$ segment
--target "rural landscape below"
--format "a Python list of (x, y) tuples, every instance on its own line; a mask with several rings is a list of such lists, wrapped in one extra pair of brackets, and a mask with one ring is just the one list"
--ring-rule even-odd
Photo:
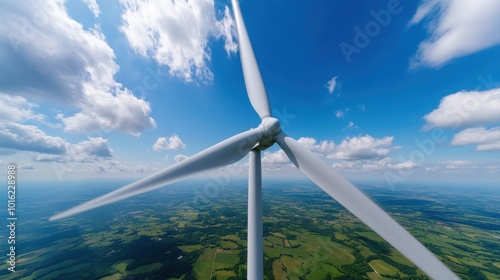
[[(48, 186), (41, 184), (27, 184), (19, 187), (17, 249), (18, 259), (15, 273), (8, 271), (5, 262), (0, 271), (1, 279), (207, 279), (246, 279), (246, 258), (247, 194), (246, 181), (233, 179), (223, 184), (207, 179), (184, 182), (57, 222), (48, 222), (48, 216), (116, 188), (127, 182), (116, 181), (67, 183)], [(274, 180), (264, 180), (264, 272), (267, 279), (428, 279), (422, 272), (335, 201), (310, 182), (303, 180)], [(500, 191), (495, 187), (411, 185), (389, 188), (381, 185), (364, 183), (358, 185), (462, 279), (496, 279), (500, 273), (500, 224)]]

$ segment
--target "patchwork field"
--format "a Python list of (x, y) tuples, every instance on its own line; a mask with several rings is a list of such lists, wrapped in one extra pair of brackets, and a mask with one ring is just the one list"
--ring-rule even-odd
[[(61, 205), (55, 202), (66, 200), (38, 192), (24, 195), (33, 198), (19, 205), (23, 218), (18, 247), (16, 273), (8, 272), (6, 262), (0, 266), (0, 279), (101, 279), (106, 280), (135, 278), (140, 279), (246, 279), (246, 191), (244, 182), (219, 191), (217, 196), (200, 200), (193, 200), (200, 192), (197, 184), (163, 190), (105, 208), (102, 212), (92, 212), (56, 223), (47, 223), (46, 218), (56, 211), (78, 202), (69, 199)], [(427, 279), (423, 273), (370, 229), (311, 184), (292, 182), (272, 182), (264, 188), (264, 259), (265, 279), (349, 279), (413, 279)], [(394, 191), (366, 186), (364, 190), (463, 279), (497, 279), (500, 274), (500, 227), (498, 223), (500, 208), (497, 189), (478, 193), (468, 189), (456, 190), (420, 187)], [(90, 190), (88, 196), (96, 196)]]

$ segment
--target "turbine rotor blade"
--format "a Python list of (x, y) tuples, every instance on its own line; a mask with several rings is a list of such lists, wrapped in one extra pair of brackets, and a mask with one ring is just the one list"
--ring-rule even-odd
[(262, 137), (262, 131), (259, 127), (245, 132), (241, 133), (223, 141), (205, 150), (163, 170), (114, 191), (59, 213), (49, 218), (49, 220), (56, 220), (71, 216), (133, 196), (173, 183), (194, 174), (231, 164), (245, 157), (248, 153), (258, 142)]
[(236, 23), (237, 32), (240, 51), (240, 58), (242, 66), (245, 84), (250, 101), (254, 109), (262, 119), (267, 117), (271, 117), (271, 112), (268, 97), (252, 47), (244, 22), (239, 5), (238, 0), (232, 0), (233, 11)]
[(277, 137), (276, 141), (299, 170), (352, 213), (392, 245), (433, 279), (446, 280), (460, 279), (416, 239), (370, 199), (353, 185), (299, 143), (282, 132)]

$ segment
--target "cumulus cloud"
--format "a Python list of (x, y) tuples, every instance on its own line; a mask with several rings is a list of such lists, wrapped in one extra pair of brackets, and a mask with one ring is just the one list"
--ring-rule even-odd
[(14, 96), (5, 94), (0, 92), (0, 122), (23, 122), (29, 120), (33, 120), (42, 121), (45, 116), (34, 112), (33, 109), (39, 106), (32, 102), (27, 101), (26, 99), (20, 96)]
[(98, 137), (93, 138), (89, 138), (89, 140), (83, 141), (73, 145), (69, 145), (68, 150), (68, 154), (76, 156), (83, 155), (87, 155), (94, 158), (111, 158), (113, 152), (108, 146), (108, 140)]
[(334, 91), (337, 85), (337, 80), (338, 76), (335, 76), (327, 82), (326, 87), (327, 88), (329, 93), (332, 94), (333, 94)]
[(462, 91), (446, 96), (442, 98), (438, 108), (423, 117), (427, 123), (423, 129), (430, 129), (436, 127), (450, 128), (459, 127), (463, 127), (496, 123), (500, 122), (500, 92), (500, 88), (481, 91)]
[(37, 127), (32, 125), (23, 125), (15, 123), (0, 124), (0, 146), (6, 149), (20, 150), (59, 155), (64, 154), (67, 150), (67, 143), (64, 139), (47, 135)]
[(394, 164), (388, 164), (388, 167), (392, 169), (408, 169), (415, 168), (417, 166), (415, 162), (411, 161), (405, 161), (407, 162), (402, 162)]
[(427, 65), (435, 67), (443, 64), (452, 59), (470, 54), (500, 44), (500, 32), (498, 32), (498, 26), (500, 26), (500, 17), (497, 16), (500, 12), (500, 1), (494, 0), (478, 0), (474, 1), (454, 0), (426, 0), (421, 3), (415, 14), (410, 22), (410, 25), (419, 24), (425, 17), (432, 17), (429, 24), (428, 29), (430, 34), (429, 38), (421, 43), (417, 53), (413, 59), (411, 66), (414, 67), (422, 65)]
[(477, 145), (476, 150), (479, 151), (487, 151), (496, 150), (500, 150), (500, 137), (498, 140), (490, 143), (486, 143)]
[(377, 161), (371, 161), (363, 164), (362, 167), (364, 170), (373, 171), (380, 170), (386, 167), (391, 162), (391, 158), (387, 157)]
[(178, 135), (174, 134), (167, 139), (166, 137), (162, 137), (158, 138), (157, 142), (153, 145), (153, 150), (155, 151), (168, 150), (173, 150), (184, 149), (185, 145), (182, 141)]
[(340, 162), (336, 162), (331, 165), (334, 169), (342, 169), (346, 170), (355, 169), (359, 169), (358, 166), (358, 162), (354, 161), (342, 161)]
[[(331, 141), (324, 140), (320, 141), (310, 137), (300, 137), (297, 141), (309, 150), (321, 157), (325, 157), (328, 159), (333, 159), (353, 161), (363, 161), (386, 158), (390, 151), (400, 148), (392, 145), (393, 137), (375, 138), (369, 135), (363, 136), (347, 137), (338, 145)], [(274, 152), (265, 152), (261, 162), (267, 164), (281, 164), (290, 163), (290, 161), (282, 149)], [(347, 166), (354, 166), (355, 164), (345, 162), (341, 163), (334, 163), (333, 167), (339, 167), (344, 168)], [(392, 168), (404, 167), (404, 165), (394, 164), (386, 164), (385, 167)]]
[(174, 157), (174, 161), (177, 163), (182, 161), (188, 158), (188, 156), (181, 154), (179, 154)]
[(345, 160), (358, 160), (367, 159), (382, 158), (387, 156), (391, 150), (398, 148), (392, 145), (393, 137), (389, 136), (381, 138), (375, 138), (369, 135), (361, 136), (349, 137), (345, 138), (340, 144), (335, 147), (335, 151), (326, 157), (331, 158)]
[(335, 149), (335, 143), (332, 141), (327, 140), (323, 140), (319, 142), (316, 139), (308, 137), (302, 137), (297, 140), (297, 141), (304, 146), (310, 150), (310, 151), (319, 153), (324, 155), (333, 152)]
[(279, 150), (274, 152), (267, 152), (269, 151), (264, 152), (264, 154), (262, 158), (262, 162), (264, 165), (281, 164), (286, 164), (291, 163), (291, 162), (283, 150)]
[(391, 158), (387, 157), (377, 161), (370, 161), (362, 165), (362, 169), (369, 171), (374, 171), (386, 169), (401, 170), (409, 170), (414, 168), (418, 165), (412, 161), (409, 161), (397, 163), (393, 164)]
[(0, 72), (0, 92), (13, 96), (21, 96), (27, 100), (53, 102), (66, 105), (75, 109), (76, 113), (72, 116), (59, 115), (68, 131), (118, 130), (137, 135), (146, 128), (155, 126), (154, 120), (150, 116), (151, 108), (149, 103), (132, 95), (130, 91), (113, 79), (119, 68), (115, 61), (115, 55), (99, 29), (85, 30), (81, 24), (70, 18), (66, 11), (63, 0), (29, 0), (25, 1), (10, 1), (4, 5), (0, 11), (0, 51), (1, 55)]
[(227, 7), (224, 12), (222, 20), (217, 19), (213, 0), (204, 0), (184, 1), (176, 0), (168, 1), (152, 0), (148, 1), (130, 0), (120, 0), (124, 10), (122, 15), (123, 23), (121, 29), (133, 50), (144, 57), (151, 57), (159, 64), (169, 66), (170, 74), (181, 78), (188, 82), (198, 79), (204, 81), (209, 81), (213, 79), (213, 75), (207, 65), (211, 56), (207, 41), (211, 38), (225, 38), (225, 48), (228, 53), (234, 53), (237, 49), (234, 37), (234, 22)]
[(61, 154), (37, 154), (33, 156), (33, 160), (41, 162), (65, 162), (63, 163), (72, 162), (98, 162), (109, 159), (113, 158), (113, 152), (108, 146), (108, 140), (98, 137), (94, 138), (90, 138), (87, 140), (74, 144), (66, 143), (66, 149), (65, 153)]
[(144, 100), (136, 98), (131, 91), (117, 89), (114, 96), (104, 92), (94, 92), (93, 97), (93, 101), (82, 104), (82, 111), (72, 116), (66, 117), (62, 115), (58, 116), (64, 124), (66, 131), (75, 132), (80, 132), (82, 131), (89, 132), (98, 130), (105, 131), (109, 130), (126, 132), (133, 135), (138, 136), (140, 132), (150, 127), (155, 127), (157, 123), (150, 117), (151, 109), (150, 104)]
[(474, 128), (469, 128), (462, 131), (454, 135), (451, 145), (477, 145), (476, 148), (477, 151), (481, 151), (500, 150), (500, 127), (496, 127), (489, 129), (482, 127), (478, 127)]
[(93, 138), (74, 144), (68, 142), (60, 137), (49, 136), (37, 127), (32, 125), (25, 125), (14, 123), (0, 124), (0, 145), (5, 149), (27, 151), (35, 152), (34, 160), (39, 161), (55, 161), (59, 162), (80, 161), (96, 161), (113, 157), (112, 151), (107, 144), (107, 140), (99, 137)]
[(381, 159), (358, 160), (356, 161), (350, 160), (333, 163), (332, 167), (336, 169), (340, 169), (348, 171), (354, 171), (359, 170), (370, 171), (393, 170), (403, 170), (405, 171), (413, 169), (417, 167), (416, 163), (412, 161), (401, 162), (397, 163), (393, 163), (393, 159), (389, 157), (385, 157)]
[[(314, 153), (318, 156), (323, 156), (335, 150), (335, 145), (333, 141), (328, 141), (324, 140), (319, 142), (315, 139), (310, 137), (300, 137), (297, 141), (306, 148)], [(281, 149), (274, 152), (265, 151), (262, 159), (262, 163), (268, 166), (268, 167), (274, 164), (277, 165), (288, 164), (292, 164), (285, 152)]]

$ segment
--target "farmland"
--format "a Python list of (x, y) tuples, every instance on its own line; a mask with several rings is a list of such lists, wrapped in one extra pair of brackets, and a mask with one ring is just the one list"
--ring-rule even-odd
[[(246, 272), (246, 189), (244, 181), (235, 180), (231, 184), (219, 187), (216, 194), (199, 196), (204, 191), (205, 181), (192, 181), (156, 191), (58, 222), (46, 222), (49, 215), (116, 187), (118, 183), (81, 193), (74, 191), (61, 191), (59, 196), (46, 194), (40, 189), (27, 189), (20, 205), (20, 229), (16, 273), (9, 272), (5, 263), (0, 270), (1, 279), (52, 279), (57, 277), (83, 279), (245, 279)], [(415, 279), (428, 279), (421, 271), (336, 202), (307, 181), (293, 181), (271, 180), (264, 183), (264, 266), (266, 279)], [(494, 188), (454, 188), (426, 186), (409, 186), (396, 190), (364, 184), (361, 188), (463, 279), (494, 279), (500, 272), (500, 227), (497, 221), (500, 216), (499, 190)]]

